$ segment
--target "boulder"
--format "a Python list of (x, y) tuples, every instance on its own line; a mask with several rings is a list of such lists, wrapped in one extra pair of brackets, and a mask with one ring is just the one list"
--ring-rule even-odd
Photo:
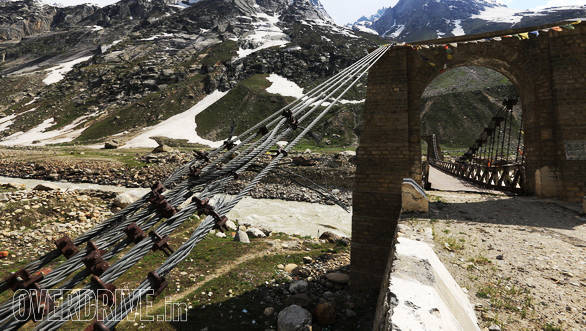
[(429, 200), (425, 192), (414, 180), (409, 178), (404, 178), (402, 185), (402, 212), (427, 213), (429, 212)]
[(108, 140), (110, 141), (106, 141), (104, 145), (104, 149), (118, 149), (116, 148), (120, 147), (120, 143), (116, 140)]
[(350, 279), (349, 275), (344, 273), (338, 272), (334, 272), (330, 273), (327, 273), (325, 277), (330, 281), (334, 283), (341, 284), (346, 284), (348, 283)]
[(336, 319), (336, 315), (335, 306), (329, 302), (323, 302), (325, 303), (320, 303), (315, 307), (313, 315), (318, 323), (323, 326), (329, 325), (335, 323)]
[(301, 293), (306, 292), (306, 291), (308, 287), (308, 282), (304, 280), (293, 281), (289, 286), (289, 292), (294, 293)]
[(234, 222), (230, 220), (228, 220), (225, 224), (226, 228), (231, 231), (236, 231), (238, 228)]
[(319, 239), (325, 240), (331, 243), (333, 243), (341, 239), (341, 236), (340, 236), (328, 231), (327, 231), (320, 235)]
[(242, 243), (249, 244), (250, 242), (248, 235), (247, 236), (246, 232), (239, 230), (236, 235), (235, 238), (235, 240), (240, 242)]
[(294, 269), (298, 267), (298, 265), (297, 264), (289, 263), (291, 264), (287, 264), (284, 269), (285, 271), (286, 272), (291, 273)]
[(225, 238), (227, 237), (225, 233), (221, 232), (219, 232), (215, 233), (216, 236), (220, 238)]
[(248, 228), (246, 232), (250, 237), (255, 238), (262, 238), (266, 237), (265, 233), (262, 231), (256, 228)]
[(39, 184), (33, 188), (33, 190), (38, 191), (48, 191), (59, 190), (59, 187), (55, 185), (47, 183), (42, 183), (44, 184)]
[(305, 309), (297, 305), (291, 305), (280, 311), (278, 315), (278, 320), (277, 322), (279, 331), (307, 331), (311, 330), (312, 324), (312, 317), (310, 313)]
[(152, 150), (152, 153), (170, 153), (175, 152), (175, 149), (167, 145), (163, 144), (156, 147), (156, 148)]
[(129, 205), (141, 198), (144, 195), (142, 191), (138, 190), (130, 190), (119, 194), (115, 197), (113, 201), (113, 205), (118, 206), (116, 207), (124, 208)]

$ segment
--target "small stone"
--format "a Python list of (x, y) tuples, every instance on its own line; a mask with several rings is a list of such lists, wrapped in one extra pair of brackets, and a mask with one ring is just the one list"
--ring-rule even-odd
[(229, 220), (225, 223), (225, 226), (231, 231), (237, 231), (237, 229), (238, 229), (236, 225), (233, 221)]
[(488, 330), (491, 331), (501, 331), (501, 330), (500, 326), (496, 325), (497, 324), (493, 324), (489, 326)]
[(305, 264), (309, 264), (313, 262), (313, 259), (311, 257), (307, 256), (305, 256), (304, 258), (303, 256), (303, 261)]
[(277, 322), (279, 331), (302, 331), (311, 330), (312, 326), (312, 317), (310, 313), (305, 309), (297, 305), (290, 305), (284, 309), (278, 314), (278, 318)]
[(327, 231), (326, 230), (319, 238), (327, 241), (331, 243), (333, 243), (340, 239), (341, 237), (331, 232)]
[(502, 255), (497, 255), (496, 258), (498, 260), (504, 260), (504, 256)]
[(268, 317), (272, 315), (273, 314), (275, 309), (272, 307), (266, 307), (263, 312), (264, 316)]
[(308, 282), (304, 280), (299, 280), (290, 284), (289, 289), (290, 292), (295, 294), (296, 293), (301, 293), (306, 292), (306, 291), (308, 287)]
[(130, 190), (119, 194), (115, 197), (113, 201), (113, 205), (122, 208), (124, 208), (141, 198), (144, 194), (143, 191), (139, 190)]
[(222, 232), (216, 232), (215, 235), (220, 238), (226, 238), (226, 234)]
[(356, 314), (353, 310), (349, 309), (346, 309), (345, 314), (348, 318), (351, 318), (356, 316)]
[(330, 273), (326, 274), (326, 278), (330, 281), (334, 283), (341, 284), (346, 284), (349, 282), (350, 278), (348, 274), (346, 274), (339, 272), (332, 272), (334, 273)]
[(277, 267), (279, 270), (284, 270), (285, 268), (286, 267), (282, 264), (278, 264)]
[(284, 270), (289, 273), (291, 273), (294, 269), (298, 267), (298, 265), (296, 264), (291, 263), (286, 265), (285, 264)]
[(237, 234), (234, 239), (242, 243), (249, 244), (250, 242), (248, 235), (247, 236), (246, 232), (239, 230), (237, 233)]

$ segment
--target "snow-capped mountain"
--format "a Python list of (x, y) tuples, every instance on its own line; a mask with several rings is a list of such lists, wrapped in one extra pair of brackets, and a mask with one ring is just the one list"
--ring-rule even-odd
[(502, 1), (494, 0), (394, 0), (394, 5), (384, 11), (382, 15), (373, 15), (371, 19), (362, 18), (351, 25), (354, 30), (361, 31), (365, 27), (372, 29), (382, 36), (396, 40), (409, 41), (430, 39), (478, 33), (503, 29), (536, 25), (586, 16), (586, 6), (572, 6), (542, 9), (535, 11), (518, 11), (507, 7)]
[(368, 17), (364, 16), (360, 17), (356, 22), (346, 24), (346, 27), (354, 29), (354, 30), (378, 35), (379, 33), (371, 28), (373, 23), (380, 19), (384, 14), (388, 8), (384, 7), (379, 9), (376, 13)]

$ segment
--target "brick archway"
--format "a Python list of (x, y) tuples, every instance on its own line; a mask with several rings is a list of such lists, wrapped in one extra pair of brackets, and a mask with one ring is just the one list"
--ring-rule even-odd
[[(421, 178), (420, 109), (421, 95), (430, 82), (447, 68), (462, 66), (484, 66), (502, 73), (515, 85), (520, 96), (523, 110), (527, 166), (526, 186), (532, 194), (579, 202), (585, 194), (586, 168), (586, 153), (576, 152), (575, 147), (586, 145), (586, 56), (585, 24), (578, 24), (573, 30), (541, 32), (538, 37), (524, 40), (504, 38), (500, 41), (487, 38), (547, 28), (542, 27), (436, 40), (417, 44), (393, 47), (369, 72), (367, 97), (357, 157), (357, 168), (353, 197), (352, 252), (352, 285), (362, 294), (379, 292), (381, 282), (389, 272), (393, 241), (401, 205), (401, 182), (404, 177)], [(420, 48), (421, 45), (443, 45), (458, 42), (457, 47), (450, 46), (452, 56), (448, 57), (445, 47)]]

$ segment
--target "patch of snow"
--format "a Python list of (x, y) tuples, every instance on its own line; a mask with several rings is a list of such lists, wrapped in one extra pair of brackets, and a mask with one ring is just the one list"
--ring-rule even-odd
[(372, 29), (362, 25), (355, 25), (353, 28), (359, 31), (372, 34), (378, 35), (378, 32)]
[(14, 123), (13, 119), (18, 115), (14, 114), (12, 115), (11, 115), (0, 118), (0, 132), (1, 132), (7, 129)]
[(91, 31), (94, 32), (100, 31), (104, 29), (103, 27), (98, 25), (95, 25), (91, 27)]
[(387, 33), (392, 30), (394, 29), (392, 29), (391, 29), (386, 32), (385, 32), (384, 36), (387, 36), (393, 38), (398, 38), (405, 28), (405, 25), (395, 25), (392, 27), (395, 27), (396, 26), (395, 31), (389, 34)]
[(273, 84), (265, 90), (269, 93), (278, 94), (284, 96), (289, 96), (297, 98), (301, 98), (303, 95), (303, 89), (294, 82), (289, 80), (286, 78), (279, 75), (273, 73), (266, 79)]
[(455, 20), (453, 21), (454, 25), (454, 28), (451, 33), (455, 36), (460, 36), (465, 35), (465, 32), (461, 24), (462, 21), (460, 20)]
[(498, 6), (494, 7), (487, 7), (482, 11), (478, 14), (473, 15), (469, 18), (476, 19), (481, 19), (487, 21), (503, 23), (512, 23), (514, 24), (520, 22), (523, 17), (517, 10), (502, 6)]
[(49, 72), (43, 81), (44, 84), (49, 85), (58, 82), (63, 79), (65, 74), (73, 69), (75, 65), (89, 60), (93, 56), (87, 56), (65, 62), (57, 66), (47, 69)]
[(111, 44), (105, 45), (103, 45), (102, 48), (103, 52), (107, 51), (108, 50), (112, 47), (116, 45), (121, 42), (123, 41), (121, 40), (117, 40), (113, 41)]
[(24, 146), (41, 146), (58, 143), (69, 142), (78, 137), (82, 133), (85, 128), (73, 130), (89, 117), (94, 115), (86, 115), (78, 118), (69, 124), (57, 130), (45, 131), (56, 123), (53, 118), (47, 119), (42, 123), (26, 132), (19, 132), (7, 137), (0, 141), (0, 145), (9, 146), (13, 146), (17, 145)]
[(161, 38), (167, 38), (172, 37), (175, 35), (168, 33), (161, 33), (163, 34), (154, 35), (150, 37), (141, 39), (138, 40), (142, 41), (152, 41)]
[(38, 97), (34, 97), (31, 101), (27, 102), (24, 106), (25, 106), (29, 105), (33, 103), (40, 98)]
[(445, 33), (439, 30), (436, 30), (436, 33), (438, 38), (442, 38), (445, 34)]
[(200, 113), (226, 95), (229, 92), (214, 91), (188, 110), (184, 112), (171, 117), (164, 121), (154, 126), (146, 128), (143, 132), (126, 143), (122, 148), (155, 147), (159, 145), (149, 137), (162, 136), (175, 139), (186, 139), (191, 143), (197, 143), (215, 147), (221, 146), (223, 142), (214, 142), (197, 136), (195, 119), (196, 115)]
[(254, 15), (258, 20), (251, 23), (254, 27), (254, 32), (243, 39), (254, 47), (246, 49), (239, 48), (237, 52), (239, 60), (253, 53), (266, 48), (278, 46), (284, 46), (290, 42), (290, 38), (276, 25), (279, 21), (279, 16), (276, 14), (272, 16), (262, 12), (259, 12)]

